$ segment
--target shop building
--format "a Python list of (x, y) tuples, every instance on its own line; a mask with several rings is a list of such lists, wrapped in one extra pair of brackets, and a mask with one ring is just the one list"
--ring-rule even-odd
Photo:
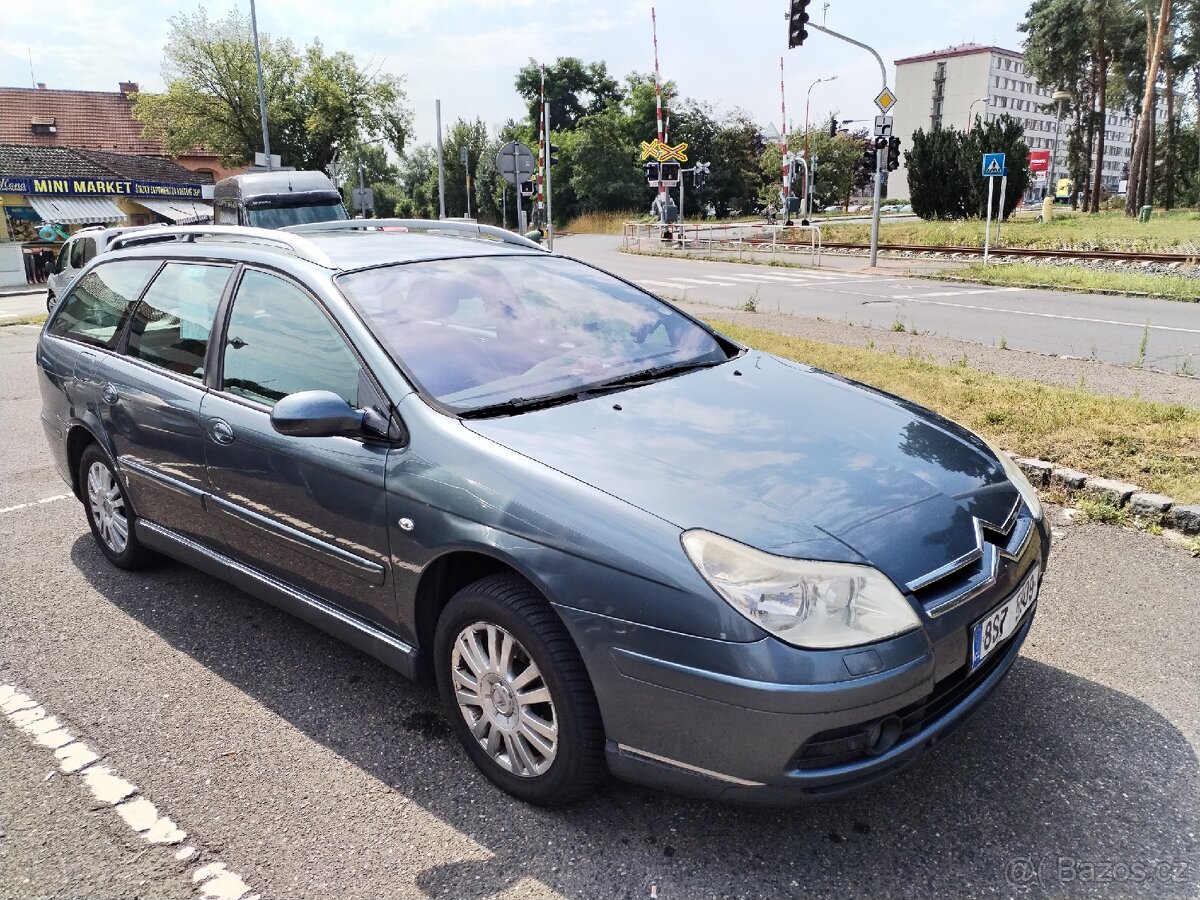
[[(135, 82), (120, 82), (118, 91), (93, 91), (50, 89), (40, 83), (37, 88), (0, 87), (0, 142), (33, 146), (92, 150), (131, 155), (161, 157), (166, 156), (160, 142), (143, 134), (144, 125), (134, 117), (131, 110), (140, 86)], [(197, 146), (173, 160), (181, 166), (207, 176), (213, 181), (244, 171), (244, 167), (223, 167), (217, 154)]]
[(79, 228), (96, 225), (186, 224), (211, 221), (212, 174), (190, 170), (169, 159), (92, 150), (0, 143), (0, 286), (24, 284), (36, 280), (37, 264)]

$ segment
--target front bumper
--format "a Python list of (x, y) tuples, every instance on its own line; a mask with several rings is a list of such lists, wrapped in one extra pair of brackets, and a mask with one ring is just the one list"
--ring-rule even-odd
[[(738, 802), (784, 804), (841, 795), (897, 773), (947, 737), (979, 707), (1012, 667), (1031, 628), (1037, 605), (1029, 611), (1015, 634), (972, 673), (966, 653), (971, 625), (1007, 597), (1020, 579), (1046, 557), (1035, 548), (1003, 588), (900, 638), (856, 651), (803, 651), (771, 638), (742, 644), (708, 640), (648, 628), (565, 607), (558, 609), (580, 647), (595, 687), (608, 737), (607, 758), (614, 776), (651, 786)], [(865, 651), (876, 653), (874, 670), (851, 672)], [(862, 738), (887, 730), (891, 739)], [(848, 738), (855, 752), (837, 752)]]

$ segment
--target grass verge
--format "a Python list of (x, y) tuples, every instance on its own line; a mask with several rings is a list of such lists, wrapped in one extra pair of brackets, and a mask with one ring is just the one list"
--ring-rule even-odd
[[(1038, 222), (1032, 217), (1013, 218), (1002, 224), (1003, 246), (1052, 249), (1094, 249), (1132, 252), (1139, 251), (1175, 252), (1200, 255), (1200, 214), (1194, 210), (1158, 211), (1146, 224), (1126, 217), (1119, 211), (1107, 211), (1096, 214), (1061, 212), (1056, 209), (1055, 218), (1047, 223)], [(953, 221), (907, 221), (880, 224), (880, 242), (937, 246), (960, 246), (983, 247), (984, 222), (979, 219)], [(823, 236), (826, 241), (865, 243), (869, 242), (869, 223), (824, 223)]]
[(986, 265), (976, 263), (960, 268), (948, 269), (921, 276), (937, 280), (958, 280), (991, 285), (1054, 289), (1098, 293), (1141, 295), (1185, 302), (1200, 302), (1200, 279), (1191, 276), (1148, 274), (1108, 270), (1102, 271), (1087, 268), (1023, 263), (1005, 263)]
[(1200, 502), (1200, 412), (1179, 405), (1096, 395), (1081, 390), (1048, 385), (988, 373), (963, 366), (944, 366), (919, 357), (850, 348), (775, 333), (713, 318), (710, 324), (741, 343), (876, 386), (928, 407), (985, 436), (1014, 453), (1048, 460), (1099, 476), (1133, 482), (1149, 490), (1170, 495), (1182, 504)]
[(48, 316), (46, 313), (40, 313), (4, 321), (0, 322), (0, 327), (16, 325), (40, 325), (44, 323)]

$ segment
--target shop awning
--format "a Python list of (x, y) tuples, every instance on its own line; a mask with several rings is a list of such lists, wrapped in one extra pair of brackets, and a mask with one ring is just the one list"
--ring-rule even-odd
[(202, 202), (186, 200), (172, 200), (142, 199), (138, 198), (135, 202), (157, 214), (167, 218), (177, 224), (191, 224), (211, 221), (213, 214), (211, 205)]
[(118, 222), (126, 220), (128, 216), (113, 201), (102, 198), (82, 198), (59, 196), (31, 196), (29, 202), (44, 222), (60, 224), (85, 224)]

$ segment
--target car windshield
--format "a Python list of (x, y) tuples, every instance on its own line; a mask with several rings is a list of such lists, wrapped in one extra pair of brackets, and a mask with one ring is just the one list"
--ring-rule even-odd
[(549, 398), (567, 398), (619, 382), (666, 376), (687, 368), (722, 363), (730, 355), (711, 333), (651, 295), (591, 267), (561, 257), (521, 255), (427, 261), (381, 267), (339, 276), (337, 283), (396, 362), (430, 395), (457, 413), (481, 413), (507, 405), (511, 412)]
[(263, 228), (278, 229), (286, 226), (347, 219), (347, 215), (341, 202), (337, 200), (287, 205), (256, 204), (247, 207), (247, 211), (250, 225)]

